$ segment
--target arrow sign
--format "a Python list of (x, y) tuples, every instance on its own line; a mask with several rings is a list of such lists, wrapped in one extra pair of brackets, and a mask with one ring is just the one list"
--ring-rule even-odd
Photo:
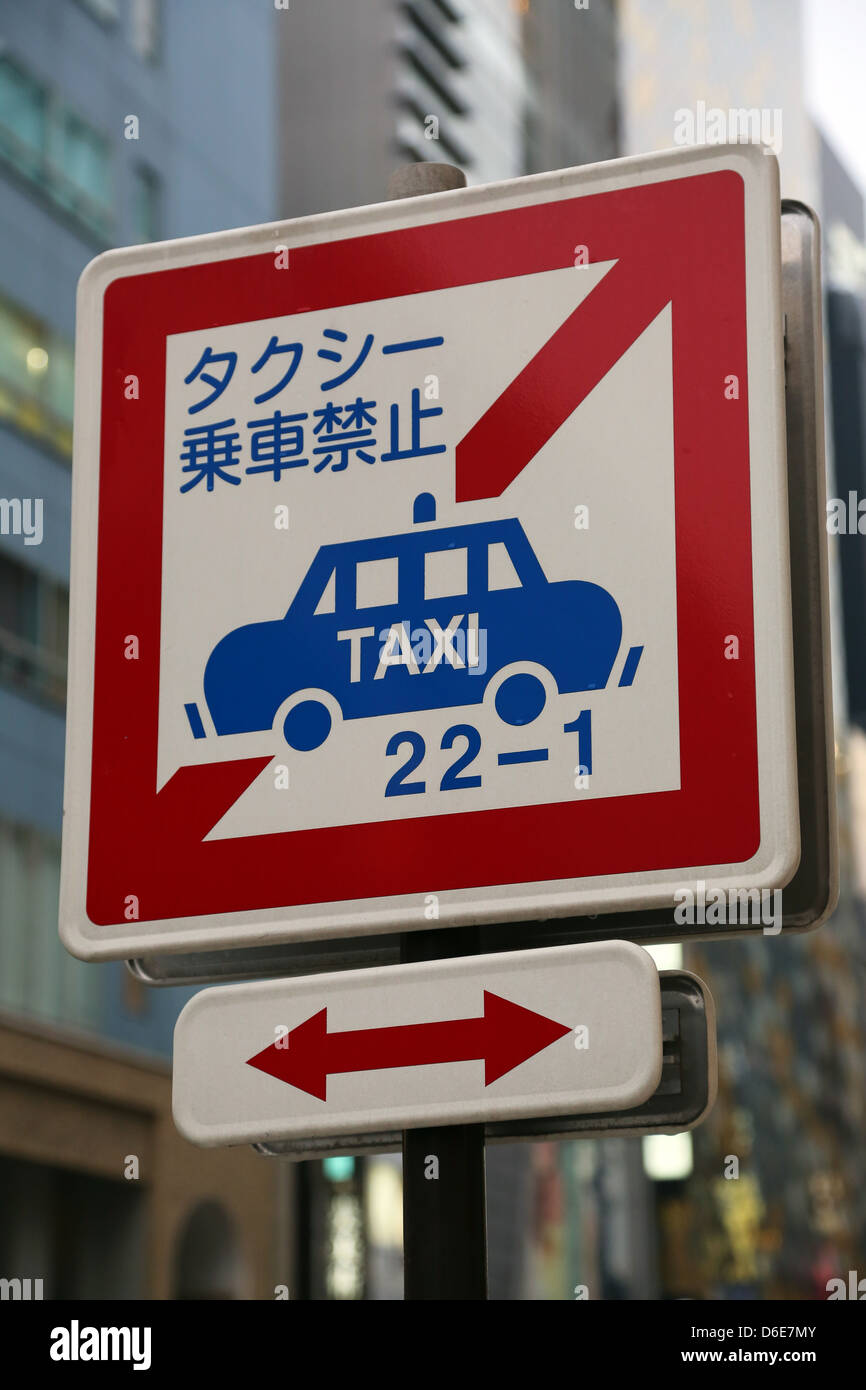
[(614, 941), (380, 967), (206, 989), (185, 1004), (174, 1031), (173, 1114), (182, 1135), (201, 1145), (294, 1141), (542, 1115), (594, 1113), (627, 1109), (646, 1100), (659, 1083), (662, 1055), (660, 986), (655, 965), (647, 952), (630, 942)]
[(485, 1087), (571, 1031), (569, 1027), (485, 990), (483, 1017), (328, 1033), (326, 1007), (289, 1032), (287, 1049), (274, 1043), (248, 1060), (248, 1064), (325, 1102), (328, 1074), (345, 1073), (475, 1060), (485, 1061)]

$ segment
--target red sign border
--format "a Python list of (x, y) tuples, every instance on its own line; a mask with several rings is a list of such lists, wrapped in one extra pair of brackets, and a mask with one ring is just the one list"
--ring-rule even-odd
[[(623, 189), (480, 213), (292, 249), (290, 270), (277, 269), (274, 252), (118, 277), (105, 290), (104, 310), (91, 804), (86, 913), (94, 925), (118, 925), (133, 893), (140, 922), (403, 895), (749, 861), (760, 845), (753, 625), (745, 255), (744, 184), (738, 172), (717, 170)], [(587, 246), (591, 262), (618, 261), (620, 305), (629, 315), (642, 286), (652, 285), (659, 307), (672, 303), (678, 650), (681, 786), (678, 791), (464, 813), (210, 841), (202, 839), (271, 758), (248, 759), (181, 769), (156, 793), (166, 339), (167, 335), (571, 266), (577, 245)], [(139, 660), (123, 658), (129, 634), (139, 637)], [(124, 383), (132, 373), (139, 379), (139, 398), (128, 401)], [(458, 477), (458, 496), (491, 495), (476, 488)], [(738, 637), (738, 660), (726, 659), (726, 638)], [(740, 396), (728, 400), (724, 383), (737, 376)], [(612, 271), (583, 303), (590, 307)]]

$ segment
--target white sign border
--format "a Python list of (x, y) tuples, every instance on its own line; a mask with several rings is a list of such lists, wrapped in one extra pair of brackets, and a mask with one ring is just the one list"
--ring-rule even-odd
[[(796, 871), (800, 858), (791, 628), (781, 291), (781, 243), (778, 163), (759, 146), (733, 145), (678, 149), (470, 188), (209, 235), (105, 252), (89, 264), (78, 283), (68, 702), (59, 934), (67, 948), (82, 959), (105, 960), (157, 952), (185, 952), (428, 929), (426, 896), (436, 893), (439, 927), (671, 907), (675, 891), (702, 881), (710, 891), (785, 886)], [(125, 276), (268, 253), (278, 246), (310, 245), (713, 172), (732, 169), (745, 181), (745, 215), (748, 383), (757, 733), (761, 844), (746, 863), (696, 866), (644, 872), (442, 890), (432, 864), (429, 883), (412, 894), (99, 926), (86, 915), (96, 594), (103, 297), (110, 284)]]

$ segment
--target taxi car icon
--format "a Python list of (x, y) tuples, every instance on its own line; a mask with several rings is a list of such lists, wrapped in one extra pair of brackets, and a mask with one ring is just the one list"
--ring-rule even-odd
[[(412, 532), (320, 546), (285, 615), (232, 629), (212, 650), (204, 672), (204, 697), (217, 736), (278, 728), (292, 748), (302, 751), (320, 747), (337, 721), (481, 703), (488, 688), (495, 689), (495, 712), (509, 725), (523, 725), (538, 717), (551, 691), (562, 694), (606, 687), (621, 643), (622, 625), (618, 604), (603, 587), (585, 580), (549, 581), (518, 519), (435, 527), (435, 501), (426, 492), (415, 499)], [(185, 706), (194, 736), (206, 736), (196, 704)]]

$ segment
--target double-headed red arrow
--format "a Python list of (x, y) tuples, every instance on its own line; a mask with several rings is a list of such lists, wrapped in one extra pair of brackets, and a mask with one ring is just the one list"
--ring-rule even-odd
[(486, 1086), (571, 1031), (570, 1027), (559, 1023), (485, 990), (482, 1017), (328, 1033), (326, 1007), (289, 1032), (287, 1048), (274, 1043), (249, 1059), (247, 1064), (322, 1100), (327, 1100), (327, 1076), (334, 1074), (466, 1061), (484, 1060)]

